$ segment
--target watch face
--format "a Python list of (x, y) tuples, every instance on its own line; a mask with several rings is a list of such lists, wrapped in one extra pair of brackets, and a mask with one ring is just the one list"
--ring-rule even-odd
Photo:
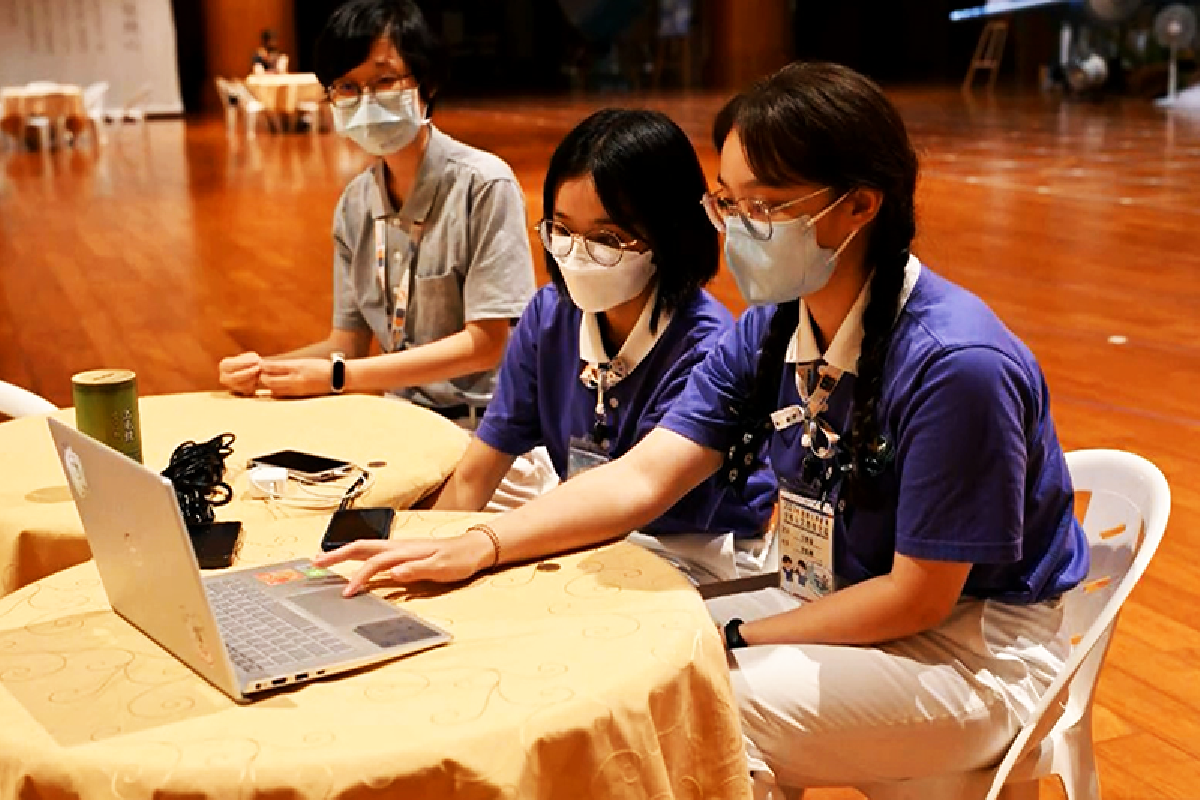
[(332, 361), (331, 383), (331, 387), (334, 392), (339, 392), (343, 390), (345, 385), (346, 370), (344, 358), (335, 356)]

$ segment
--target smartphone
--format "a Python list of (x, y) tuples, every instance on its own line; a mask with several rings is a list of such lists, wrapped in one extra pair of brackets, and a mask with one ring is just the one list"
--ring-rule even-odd
[(197, 561), (201, 569), (218, 569), (232, 566), (237, 553), (240, 547), (242, 527), (241, 522), (231, 521), (187, 526)]
[(270, 454), (252, 458), (249, 463), (250, 467), (261, 465), (283, 467), (292, 475), (300, 479), (315, 482), (334, 480), (347, 474), (353, 466), (347, 461), (295, 450), (281, 450)]
[(383, 540), (388, 539), (396, 511), (389, 507), (372, 507), (342, 509), (336, 510), (331, 518), (321, 543), (322, 550), (331, 551), (351, 542), (364, 539), (373, 540)]

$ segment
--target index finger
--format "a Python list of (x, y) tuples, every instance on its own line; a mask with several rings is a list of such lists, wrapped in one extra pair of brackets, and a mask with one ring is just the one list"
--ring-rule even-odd
[(320, 553), (312, 559), (315, 566), (326, 567), (347, 561), (364, 561), (386, 550), (389, 544), (389, 540), (358, 540), (342, 546), (332, 551)]
[(294, 363), (290, 361), (271, 361), (267, 360), (262, 362), (260, 368), (263, 374), (274, 375), (285, 375), (294, 371)]

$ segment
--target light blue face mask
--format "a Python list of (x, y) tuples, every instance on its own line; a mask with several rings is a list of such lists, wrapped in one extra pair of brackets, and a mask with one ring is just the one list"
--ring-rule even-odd
[(847, 193), (814, 216), (802, 216), (795, 219), (772, 223), (772, 236), (766, 240), (755, 238), (740, 215), (726, 218), (726, 234), (724, 250), (728, 267), (743, 298), (750, 306), (783, 303), (812, 294), (824, 287), (830, 280), (840, 254), (855, 236), (857, 229), (836, 249), (824, 248), (817, 243), (814, 224), (843, 200)]
[(378, 156), (390, 155), (406, 147), (415, 139), (421, 128), (427, 121), (421, 112), (418, 89), (411, 88), (392, 92), (382, 92), (377, 95), (364, 96), (356, 106), (350, 109), (332, 108), (334, 122), (337, 132), (353, 141), (369, 153)]

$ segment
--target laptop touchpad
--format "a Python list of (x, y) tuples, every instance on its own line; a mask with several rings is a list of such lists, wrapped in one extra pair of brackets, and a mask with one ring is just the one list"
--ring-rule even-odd
[(374, 596), (367, 594), (358, 595), (352, 598), (345, 598), (342, 594), (343, 585), (325, 589), (295, 594), (288, 597), (287, 602), (293, 603), (307, 612), (336, 627), (350, 627), (365, 622), (389, 616), (389, 610)]

